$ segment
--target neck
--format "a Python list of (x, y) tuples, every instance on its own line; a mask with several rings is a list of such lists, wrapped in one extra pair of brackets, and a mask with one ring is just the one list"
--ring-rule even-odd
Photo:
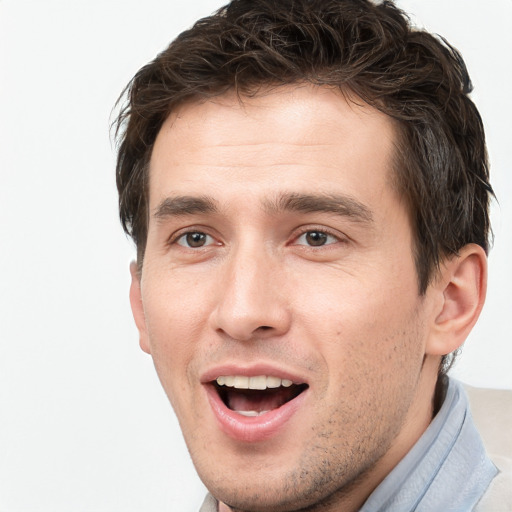
[[(301, 508), (300, 512), (347, 512), (358, 512), (370, 495), (410, 450), (422, 435), (441, 406), (445, 397), (447, 380), (446, 376), (437, 378), (437, 362), (426, 359), (418, 385), (415, 398), (410, 408), (401, 430), (395, 439), (390, 448), (373, 466), (362, 471), (358, 478), (316, 504), (306, 508)], [(234, 509), (223, 503), (219, 503), (218, 512), (252, 512)], [(431, 369), (436, 365), (436, 370)]]

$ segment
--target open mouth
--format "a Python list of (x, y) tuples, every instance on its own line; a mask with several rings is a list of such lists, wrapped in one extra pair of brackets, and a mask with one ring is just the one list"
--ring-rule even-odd
[(259, 416), (279, 408), (295, 398), (308, 388), (308, 384), (296, 384), (289, 380), (271, 376), (260, 375), (251, 377), (243, 376), (220, 376), (212, 383), (222, 401), (227, 408), (243, 416)]

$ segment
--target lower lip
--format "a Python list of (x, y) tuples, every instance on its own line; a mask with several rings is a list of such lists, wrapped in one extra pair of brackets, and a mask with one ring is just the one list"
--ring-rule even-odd
[(272, 438), (278, 434), (303, 404), (307, 390), (305, 390), (293, 399), (276, 409), (254, 417), (247, 417), (239, 414), (229, 409), (224, 403), (212, 385), (206, 385), (207, 395), (214, 414), (223, 432), (235, 440), (250, 443), (261, 442)]

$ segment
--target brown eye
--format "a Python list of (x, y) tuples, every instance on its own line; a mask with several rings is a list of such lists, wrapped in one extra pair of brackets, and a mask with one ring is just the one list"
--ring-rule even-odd
[(305, 240), (308, 245), (313, 246), (321, 246), (326, 244), (328, 240), (328, 235), (325, 233), (318, 231), (308, 231), (305, 235)]
[(190, 232), (185, 234), (178, 238), (177, 243), (183, 247), (194, 248), (200, 248), (213, 243), (213, 238), (205, 233), (199, 232)]
[(328, 232), (329, 231), (325, 231), (317, 229), (310, 229), (312, 230), (305, 231), (300, 235), (297, 238), (293, 244), (300, 245), (310, 247), (321, 247), (339, 243), (343, 241), (344, 239)]

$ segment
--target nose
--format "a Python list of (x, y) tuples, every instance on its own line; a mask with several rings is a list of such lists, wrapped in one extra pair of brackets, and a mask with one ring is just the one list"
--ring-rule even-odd
[(240, 248), (228, 257), (224, 264), (219, 285), (218, 298), (211, 317), (213, 328), (234, 340), (243, 341), (280, 336), (290, 328), (291, 314), (286, 295), (285, 273), (279, 262), (279, 258), (268, 253), (262, 248)]

